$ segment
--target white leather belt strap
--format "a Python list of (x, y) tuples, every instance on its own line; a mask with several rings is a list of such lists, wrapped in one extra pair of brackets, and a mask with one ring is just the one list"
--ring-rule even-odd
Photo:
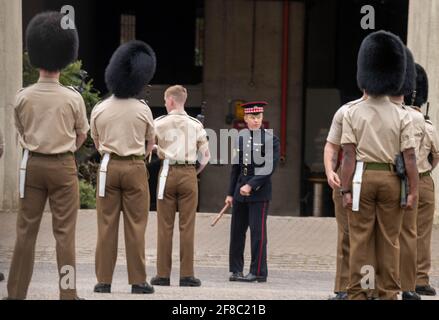
[(28, 149), (24, 149), (24, 151), (22, 159), (20, 166), (19, 185), (19, 195), (22, 200), (24, 198), (25, 188), (26, 172), (28, 159), (29, 157), (29, 151)]
[(360, 196), (362, 179), (364, 167), (364, 162), (360, 161), (359, 160), (356, 164), (356, 168), (355, 173), (353, 178), (352, 195), (353, 193), (352, 204), (352, 211), (359, 211)]
[(163, 199), (165, 187), (169, 169), (169, 159), (165, 159), (163, 162), (162, 169), (159, 179), (159, 186), (158, 199), (161, 200)]
[(98, 193), (99, 197), (105, 197), (106, 175), (107, 177), (107, 167), (110, 159), (110, 155), (109, 153), (105, 153), (102, 159), (99, 172), (99, 191)]

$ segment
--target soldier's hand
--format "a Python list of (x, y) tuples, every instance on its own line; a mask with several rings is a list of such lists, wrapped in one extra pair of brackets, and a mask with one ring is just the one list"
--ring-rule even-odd
[(407, 197), (407, 202), (405, 207), (404, 208), (404, 209), (411, 210), (413, 209), (417, 201), (417, 195), (415, 194), (409, 194)]
[(350, 193), (345, 193), (343, 196), (343, 208), (348, 209), (352, 209), (352, 194)]
[(231, 208), (233, 205), (233, 197), (231, 196), (227, 196), (225, 200), (225, 204), (228, 204)]
[(240, 194), (243, 196), (250, 196), (250, 195), (252, 188), (250, 185), (247, 184), (243, 186), (240, 189)]
[(333, 189), (340, 188), (341, 186), (341, 182), (339, 177), (336, 172), (332, 171), (328, 173), (327, 174), (327, 181), (331, 188)]

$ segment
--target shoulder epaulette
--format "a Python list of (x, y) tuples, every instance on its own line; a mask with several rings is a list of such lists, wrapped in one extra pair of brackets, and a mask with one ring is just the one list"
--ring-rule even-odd
[(160, 120), (166, 117), (167, 115), (168, 117), (168, 114), (164, 114), (166, 115), (163, 115), (153, 120), (156, 121)]
[(143, 99), (139, 99), (139, 101), (145, 105), (147, 105), (146, 101)]
[(203, 124), (197, 119), (188, 115), (189, 118), (194, 121), (203, 126)]
[(82, 94), (73, 86), (63, 86), (71, 90), (80, 95)]
[(433, 125), (433, 124), (430, 119), (426, 119), (425, 122), (431, 125)]
[(16, 92), (18, 93), (22, 92), (25, 88), (24, 87), (20, 89)]

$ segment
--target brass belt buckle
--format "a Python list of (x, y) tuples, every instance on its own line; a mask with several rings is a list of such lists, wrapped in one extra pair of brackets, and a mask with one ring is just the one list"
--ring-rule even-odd
[(247, 176), (248, 171), (246, 167), (244, 169), (243, 175), (244, 173), (244, 176)]

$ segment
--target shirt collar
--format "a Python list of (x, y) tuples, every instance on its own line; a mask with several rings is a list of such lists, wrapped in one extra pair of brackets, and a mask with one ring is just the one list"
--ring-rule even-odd
[(52, 83), (59, 84), (59, 80), (56, 78), (40, 77), (38, 81), (38, 83)]
[(182, 110), (184, 111), (175, 110), (173, 110), (169, 112), (169, 115), (187, 115), (186, 111)]

